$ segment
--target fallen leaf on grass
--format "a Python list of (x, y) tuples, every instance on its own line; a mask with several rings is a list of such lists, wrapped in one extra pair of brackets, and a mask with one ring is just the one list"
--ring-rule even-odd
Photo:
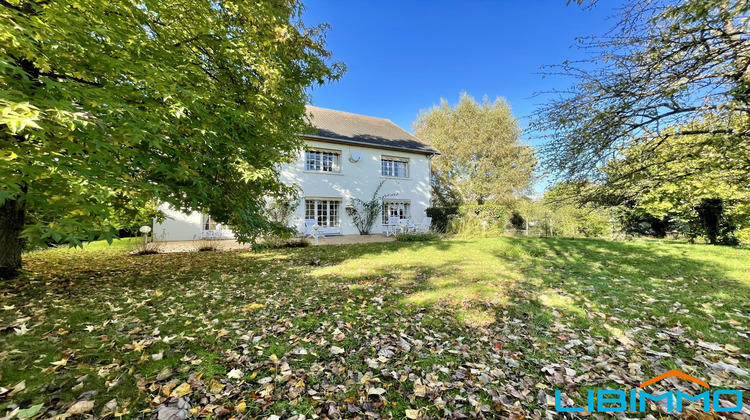
[(94, 405), (94, 401), (78, 401), (69, 408), (66, 413), (72, 415), (81, 415), (89, 412), (93, 409)]
[(191, 387), (187, 382), (183, 382), (181, 385), (176, 388), (171, 392), (170, 396), (179, 398), (191, 392)]
[(406, 411), (405, 409), (405, 414), (406, 418), (411, 419), (418, 419), (420, 414), (419, 410), (411, 409), (407, 409)]
[(38, 413), (42, 409), (43, 405), (44, 404), (37, 404), (26, 409), (20, 410), (18, 412), (16, 416), (19, 419), (24, 419), (32, 417)]
[(387, 392), (386, 391), (384, 388), (379, 388), (381, 387), (375, 388), (374, 387), (369, 389), (368, 390), (368, 395), (378, 395), (378, 396), (383, 394)]

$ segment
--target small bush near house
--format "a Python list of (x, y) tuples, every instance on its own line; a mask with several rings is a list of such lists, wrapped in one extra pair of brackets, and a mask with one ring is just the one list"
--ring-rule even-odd
[(164, 243), (158, 242), (149, 242), (144, 245), (142, 244), (137, 246), (135, 250), (130, 253), (133, 255), (146, 255), (159, 254), (164, 252)]
[(217, 251), (222, 249), (223, 247), (222, 243), (222, 239), (205, 238), (200, 240), (195, 243), (194, 251), (200, 252), (204, 252)]
[(385, 181), (384, 179), (376, 188), (371, 198), (367, 201), (357, 198), (353, 198), (349, 205), (345, 209), (347, 215), (351, 218), (353, 223), (361, 235), (370, 235), (373, 226), (375, 222), (379, 217), (382, 211), (383, 201), (387, 197), (395, 194), (388, 194), (381, 196), (378, 195)]
[(448, 206), (446, 207), (430, 207), (425, 210), (426, 216), (431, 217), (432, 219), (432, 228), (437, 232), (443, 233), (447, 232), (450, 219), (459, 213), (459, 206)]
[(405, 242), (416, 242), (433, 241), (441, 239), (441, 237), (438, 233), (434, 232), (424, 232), (422, 233), (400, 233), (395, 235), (396, 241)]
[(166, 244), (165, 235), (151, 237), (152, 241), (144, 243), (142, 242), (142, 238), (137, 238), (135, 248), (134, 250), (130, 252), (133, 255), (146, 255), (159, 254), (164, 252)]
[(307, 238), (296, 237), (293, 237), (280, 240), (269, 241), (267, 240), (264, 242), (265, 248), (270, 249), (295, 248), (301, 248), (308, 247), (310, 243)]
[(306, 245), (289, 246), (295, 239), (296, 229), (290, 226), (293, 215), (300, 203), (296, 196), (281, 199), (271, 200), (266, 203), (266, 213), (271, 221), (287, 227), (287, 229), (281, 229), (277, 231), (267, 233), (263, 238), (263, 242), (260, 248), (280, 249), (280, 248), (305, 246)]

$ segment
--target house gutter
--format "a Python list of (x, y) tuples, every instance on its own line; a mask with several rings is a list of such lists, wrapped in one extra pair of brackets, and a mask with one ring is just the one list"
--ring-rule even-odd
[(301, 138), (312, 140), (319, 140), (339, 144), (353, 144), (370, 148), (403, 151), (422, 154), (428, 156), (440, 155), (440, 152), (433, 150), (431, 151), (421, 150), (403, 147), (379, 145), (353, 140), (348, 140), (332, 138), (323, 136), (309, 135), (300, 135)]

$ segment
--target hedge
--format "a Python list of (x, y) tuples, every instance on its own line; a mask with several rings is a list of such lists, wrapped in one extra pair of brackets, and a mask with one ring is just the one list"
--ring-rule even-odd
[(507, 207), (496, 205), (465, 205), (461, 206), (430, 207), (426, 209), (426, 215), (432, 218), (432, 225), (434, 230), (438, 232), (447, 232), (451, 216), (464, 218), (468, 216), (476, 217), (483, 220), (496, 219), (504, 226), (507, 220), (509, 212)]
[(446, 232), (447, 230), (449, 220), (451, 216), (459, 214), (459, 206), (447, 206), (445, 207), (431, 207), (427, 208), (425, 212), (427, 216), (432, 218), (432, 227), (435, 231), (440, 232)]

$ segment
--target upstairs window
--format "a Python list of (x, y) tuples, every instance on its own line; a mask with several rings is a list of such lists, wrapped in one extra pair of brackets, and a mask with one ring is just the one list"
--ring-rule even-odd
[(317, 150), (307, 150), (305, 157), (305, 171), (324, 172), (340, 172), (340, 159), (341, 153), (337, 151)]
[(385, 177), (408, 178), (408, 160), (404, 159), (383, 156), (381, 159), (381, 175)]

